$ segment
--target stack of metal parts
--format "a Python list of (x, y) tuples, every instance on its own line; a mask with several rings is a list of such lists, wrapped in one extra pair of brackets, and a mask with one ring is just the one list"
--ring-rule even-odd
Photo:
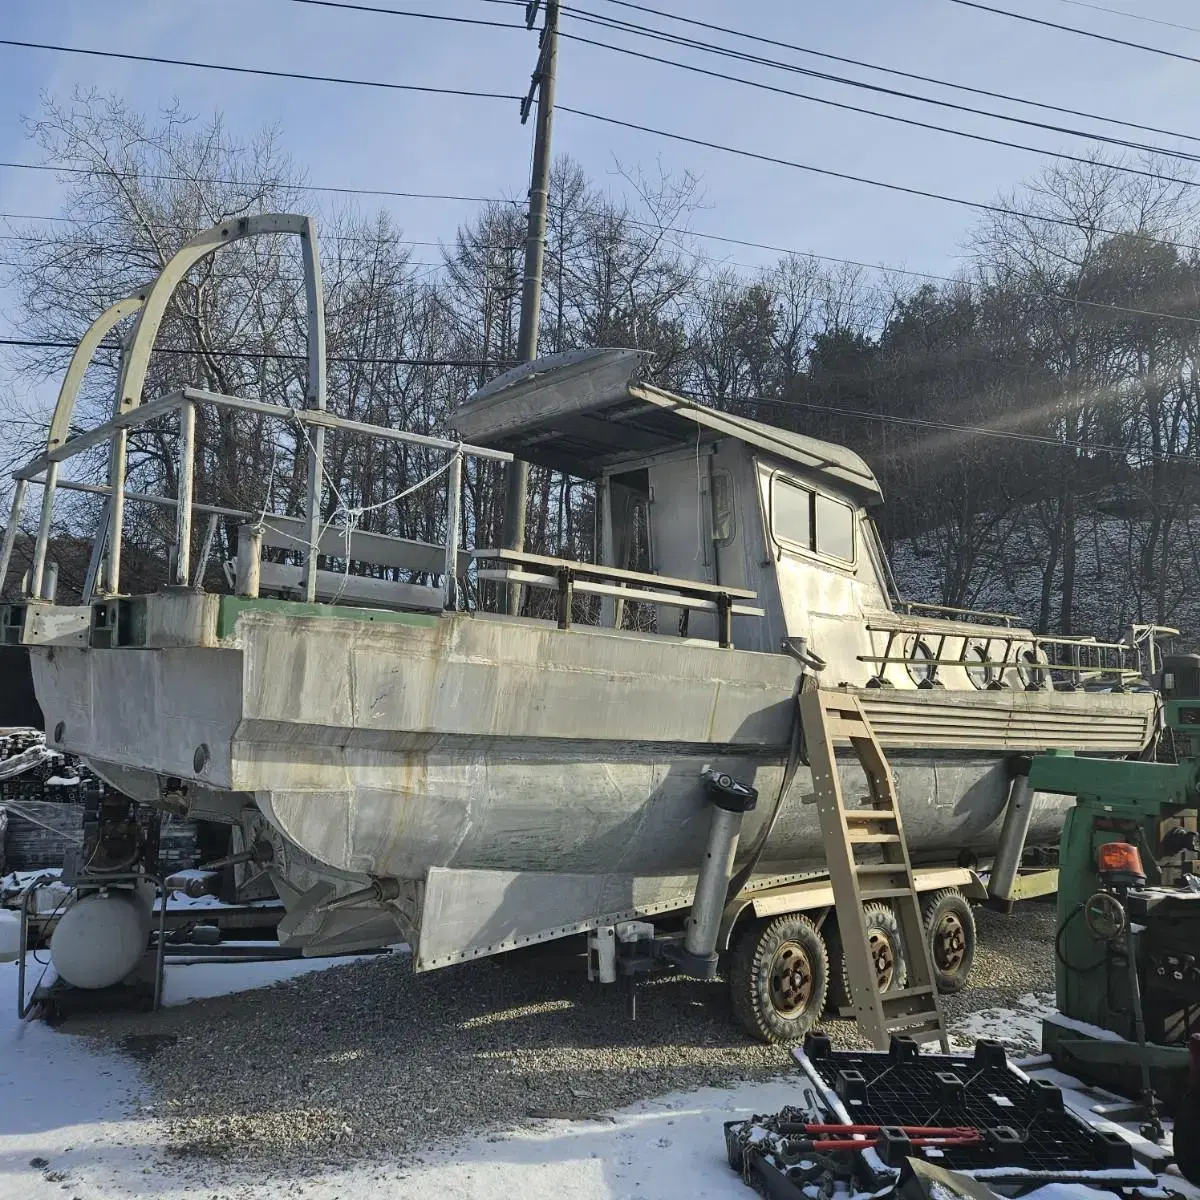
[(778, 1113), (725, 1124), (728, 1161), (750, 1187), (779, 1200), (804, 1200), (831, 1195), (844, 1180), (873, 1192), (895, 1185), (907, 1163), (934, 1160), (939, 1166), (990, 1184), (1036, 1185), (1067, 1179), (1105, 1187), (1154, 1186), (1155, 1174), (1134, 1160), (1131, 1144), (1115, 1132), (1095, 1129), (1066, 1107), (1060, 1088), (1028, 1077), (1008, 1063), (1003, 1046), (980, 1041), (972, 1055), (922, 1055), (913, 1040), (896, 1036), (885, 1052), (833, 1051), (826, 1036), (810, 1034), (795, 1055), (803, 1076), (802, 1106), (786, 1107)]
[[(43, 732), (31, 728), (0, 731), (0, 874), (59, 868), (71, 846), (79, 846), (83, 839), (83, 803), (86, 789), (100, 782), (82, 760), (47, 748)], [(159, 852), (160, 868), (167, 873), (196, 866), (198, 850), (195, 824), (176, 818), (164, 821)]]

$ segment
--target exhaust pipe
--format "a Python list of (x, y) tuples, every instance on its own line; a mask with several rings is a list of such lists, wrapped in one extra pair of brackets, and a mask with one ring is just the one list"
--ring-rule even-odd
[(709, 836), (693, 902), (687, 921), (681, 966), (702, 978), (710, 978), (716, 973), (717, 957), (715, 951), (745, 812), (753, 810), (757, 801), (757, 791), (725, 774), (706, 768), (703, 775), (706, 793), (712, 806)]

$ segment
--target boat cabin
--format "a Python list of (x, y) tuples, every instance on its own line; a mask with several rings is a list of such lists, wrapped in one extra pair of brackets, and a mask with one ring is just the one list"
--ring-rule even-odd
[[(463, 436), (546, 468), (597, 481), (600, 516), (597, 561), (610, 569), (607, 584), (597, 577), (589, 590), (605, 595), (601, 624), (621, 628), (621, 590), (640, 586), (620, 579), (620, 572), (644, 573), (697, 586), (697, 605), (707, 593), (727, 596), (730, 624), (722, 631), (720, 606), (710, 602), (697, 611), (658, 603), (656, 629), (763, 652), (788, 652), (819, 671), (825, 685), (985, 689), (1054, 687), (1047, 657), (1034, 635), (1009, 616), (899, 603), (892, 598), (886, 558), (870, 514), (884, 497), (865, 460), (847, 448), (710, 408), (640, 381), (644, 352), (604, 348), (553, 356), (508, 372), (474, 394), (456, 415)], [(555, 562), (512, 552), (494, 552), (505, 570), (480, 572), (485, 577), (556, 586)], [(1099, 658), (1077, 669), (1076, 679), (1100, 672)]]

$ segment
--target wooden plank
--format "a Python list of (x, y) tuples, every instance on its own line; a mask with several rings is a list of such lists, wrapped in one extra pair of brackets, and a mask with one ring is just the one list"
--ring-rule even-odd
[(527, 566), (547, 568), (554, 571), (564, 568), (570, 569), (578, 577), (602, 580), (610, 579), (627, 581), (645, 586), (671, 588), (682, 593), (713, 597), (724, 594), (737, 599), (753, 600), (758, 595), (755, 591), (686, 579), (653, 574), (505, 549), (480, 549), (473, 550), (475, 560), (493, 560)]

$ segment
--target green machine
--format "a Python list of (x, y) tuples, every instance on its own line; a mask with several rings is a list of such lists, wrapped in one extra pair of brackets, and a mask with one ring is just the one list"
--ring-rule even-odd
[(1056, 752), (1033, 757), (1028, 782), (1031, 791), (1074, 796), (1078, 802), (1068, 815), (1060, 840), (1056, 944), (1056, 1014), (1043, 1024), (1043, 1047), (1062, 1069), (1125, 1094), (1140, 1092), (1150, 1136), (1160, 1132), (1158, 1102), (1175, 1111), (1189, 1090), (1189, 1037), (1200, 1032), (1200, 879), (1196, 879), (1196, 812), (1200, 802), (1200, 656), (1172, 656), (1163, 660), (1164, 727), (1173, 737), (1176, 762), (1103, 760)]

